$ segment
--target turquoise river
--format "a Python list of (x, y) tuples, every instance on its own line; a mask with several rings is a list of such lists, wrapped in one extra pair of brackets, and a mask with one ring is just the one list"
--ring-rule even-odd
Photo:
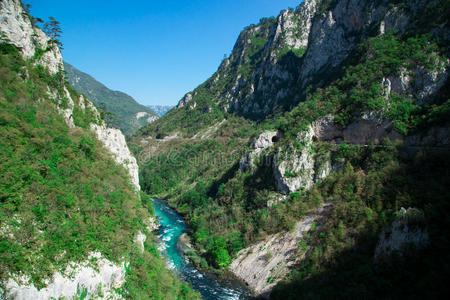
[(159, 237), (161, 241), (159, 248), (162, 254), (167, 256), (167, 261), (169, 268), (173, 269), (182, 279), (190, 283), (194, 289), (200, 292), (205, 300), (222, 299), (250, 299), (248, 292), (244, 289), (236, 284), (231, 282), (220, 280), (212, 275), (202, 273), (191, 265), (177, 245), (181, 234), (187, 231), (187, 227), (182, 217), (160, 199), (153, 199), (154, 209), (161, 226), (159, 230)]

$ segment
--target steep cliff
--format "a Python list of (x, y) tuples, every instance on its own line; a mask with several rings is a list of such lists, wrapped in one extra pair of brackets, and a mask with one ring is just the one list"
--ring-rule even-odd
[(130, 152), (123, 135), (119, 130), (107, 127), (96, 107), (84, 96), (76, 92), (64, 81), (62, 58), (57, 45), (32, 23), (33, 18), (24, 10), (21, 2), (16, 0), (3, 0), (0, 4), (0, 74), (0, 129), (1, 133), (0, 186), (0, 297), (7, 299), (30, 299), (103, 297), (114, 299), (129, 297), (140, 298), (150, 295), (173, 298), (181, 297), (192, 298), (198, 297), (167, 270), (154, 245), (151, 231), (152, 215), (151, 201), (143, 194), (141, 198), (137, 164)]
[(23, 4), (19, 1), (2, 1), (1, 8), (2, 11), (0, 23), (1, 23), (2, 40), (5, 40), (19, 48), (22, 54), (25, 59), (33, 59), (35, 64), (46, 66), (52, 75), (63, 70), (63, 64), (62, 57), (57, 45), (39, 28), (32, 25), (32, 18), (23, 10)]
[(90, 124), (91, 130), (96, 133), (98, 139), (103, 142), (104, 146), (111, 152), (115, 161), (127, 169), (129, 173), (131, 182), (132, 182), (136, 189), (136, 192), (140, 190), (138, 170), (138, 166), (135, 157), (131, 153), (128, 147), (124, 136), (120, 130), (115, 128), (109, 128), (104, 124), (99, 125), (97, 124)]
[[(432, 3), (425, 1), (410, 2), (401, 0), (397, 5), (388, 1), (366, 2), (350, 1), (305, 1), (297, 9), (284, 11), (276, 18), (262, 18), (259, 24), (246, 27), (237, 40), (230, 57), (224, 59), (215, 74), (193, 91), (186, 94), (179, 102), (177, 109), (164, 119), (170, 122), (177, 122), (183, 116), (189, 119), (209, 119), (208, 123), (222, 119), (224, 112), (233, 112), (253, 119), (260, 120), (272, 115), (277, 115), (293, 108), (317, 88), (329, 85), (331, 81), (342, 75), (342, 67), (348, 64), (365, 40), (384, 34), (390, 34), (410, 36), (431, 31), (444, 42), (448, 39), (443, 28), (436, 26), (432, 29), (431, 15), (439, 5), (439, 0)], [(403, 94), (405, 89), (423, 91), (423, 96), (435, 94), (437, 90), (445, 84), (447, 77), (445, 62), (440, 70), (426, 70), (422, 66), (415, 70), (406, 68), (403, 73), (390, 74), (391, 78), (385, 78), (386, 84), (391, 85), (396, 93)], [(163, 119), (159, 124), (154, 126), (161, 133), (168, 134), (180, 126), (169, 127)], [(443, 16), (439, 16), (434, 22), (442, 24), (446, 22)], [(417, 74), (415, 81), (412, 85), (406, 81), (411, 80), (413, 72)], [(421, 20), (420, 11), (428, 12)], [(188, 122), (186, 129), (194, 126)], [(201, 117), (197, 114), (208, 115)]]
[[(400, 240), (423, 240), (423, 236), (441, 235), (448, 201), (446, 186), (450, 178), (445, 166), (435, 162), (447, 160), (450, 134), (449, 119), (449, 54), (448, 1), (379, 1), (339, 0), (335, 1), (306, 1), (294, 10), (282, 11), (278, 17), (261, 19), (260, 23), (246, 27), (238, 38), (231, 54), (208, 80), (182, 98), (177, 106), (160, 119), (139, 131), (133, 138), (134, 150), (141, 155), (143, 190), (169, 197), (169, 203), (185, 214), (192, 227), (194, 245), (210, 265), (217, 268), (229, 266), (256, 291), (268, 295), (277, 281), (273, 298), (294, 299), (300, 295), (306, 298), (391, 297), (422, 292), (418, 287), (404, 292), (405, 282), (432, 282), (437, 294), (442, 296), (444, 285), (425, 269), (440, 265), (447, 255), (437, 239), (423, 244), (415, 254), (427, 263), (410, 262), (411, 252), (396, 262), (394, 250), (383, 263), (374, 258), (377, 245), (403, 250), (381, 233), (391, 229)], [(302, 241), (287, 255), (278, 250), (267, 256), (252, 253), (265, 240), (275, 249), (288, 245), (297, 223), (313, 217), (318, 227), (302, 234)], [(398, 228), (397, 215), (401, 206), (424, 211), (424, 222), (410, 234)], [(289, 257), (298, 257), (294, 264), (268, 279), (266, 266), (272, 266), (271, 261), (286, 267)], [(389, 263), (415, 274), (415, 279), (407, 278), (407, 273), (385, 271)], [(324, 203), (330, 204), (326, 214), (313, 216)], [(443, 267), (436, 272), (445, 277)], [(161, 186), (169, 187), (162, 194)]]

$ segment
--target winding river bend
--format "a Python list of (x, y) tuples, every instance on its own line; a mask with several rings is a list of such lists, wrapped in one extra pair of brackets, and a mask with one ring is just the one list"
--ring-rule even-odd
[(180, 235), (187, 231), (187, 227), (182, 217), (178, 214), (161, 200), (157, 199), (153, 199), (154, 208), (156, 214), (159, 219), (161, 227), (159, 231), (159, 238), (163, 241), (159, 246), (159, 250), (167, 256), (169, 268), (173, 269), (186, 281), (192, 284), (193, 288), (201, 293), (204, 299), (250, 299), (248, 292), (234, 284), (230, 282), (225, 282), (216, 278), (211, 275), (203, 274), (189, 263), (177, 246)]

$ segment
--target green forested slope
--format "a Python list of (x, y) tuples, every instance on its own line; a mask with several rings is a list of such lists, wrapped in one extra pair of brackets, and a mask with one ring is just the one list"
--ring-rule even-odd
[[(150, 117), (154, 118), (159, 116), (149, 108), (136, 102), (131, 96), (119, 91), (113, 91), (109, 89), (104, 85), (89, 75), (77, 69), (73, 66), (66, 62), (65, 61), (64, 66), (66, 73), (66, 77), (71, 87), (80, 93), (84, 94), (94, 103), (100, 107), (104, 104), (107, 111), (117, 115), (118, 120), (113, 122), (115, 126), (117, 126), (127, 135), (131, 134), (141, 127), (148, 124), (146, 120)], [(148, 114), (138, 119), (135, 115), (141, 111)]]
[[(355, 45), (341, 63), (311, 76), (312, 82), (305, 88), (293, 79), (280, 84), (272, 95), (262, 94), (246, 98), (247, 91), (234, 95), (236, 78), (245, 77), (244, 86), (265, 72), (261, 63), (268, 54), (270, 35), (257, 36), (253, 28), (263, 28), (264, 35), (272, 31), (264, 29), (276, 23), (275, 19), (265, 19), (259, 24), (246, 28), (241, 35), (229, 60), (224, 62), (217, 73), (182, 100), (179, 106), (154, 123), (141, 129), (133, 138), (133, 152), (140, 155), (141, 179), (145, 192), (166, 197), (169, 203), (185, 215), (192, 228), (192, 237), (199, 254), (192, 254), (193, 261), (205, 267), (225, 268), (240, 249), (270, 234), (289, 230), (310, 211), (326, 203), (331, 205), (327, 214), (317, 222), (317, 227), (299, 245), (295, 256), (304, 258), (293, 269), (291, 275), (275, 289), (271, 297), (279, 299), (297, 299), (300, 294), (306, 298), (384, 298), (419, 295), (437, 298), (446, 294), (444, 279), (450, 272), (444, 261), (448, 260), (449, 237), (446, 229), (450, 179), (446, 162), (449, 157), (449, 88), (447, 73), (449, 57), (448, 20), (449, 1), (420, 1), (420, 10), (410, 1), (382, 1), (345, 4), (352, 1), (321, 1), (315, 18), (325, 18), (326, 12), (341, 4), (358, 14), (373, 7), (382, 7), (379, 11), (401, 11), (409, 20), (408, 27), (402, 31), (379, 32), (380, 21), (343, 34), (354, 38)], [(288, 195), (281, 195), (274, 184), (273, 165), (262, 164), (253, 172), (239, 170), (239, 160), (249, 148), (250, 141), (260, 133), (267, 130), (281, 132), (281, 139), (271, 148), (266, 149), (263, 157), (271, 158), (278, 153), (288, 156), (306, 149), (299, 136), (307, 130), (312, 122), (326, 116), (331, 116), (336, 127), (343, 130), (367, 116), (369, 112), (377, 113), (405, 140), (439, 140), (438, 146), (424, 144), (412, 147), (405, 143), (384, 139), (368, 141), (362, 145), (331, 141), (314, 140), (308, 154), (330, 159), (338, 165), (329, 177), (307, 190), (303, 187)], [(425, 213), (418, 226), (427, 229), (430, 235), (430, 246), (422, 252), (390, 257), (385, 264), (374, 261), (374, 251), (381, 231), (395, 220), (401, 207), (414, 207)], [(253, 101), (263, 104), (271, 101), (279, 90), (287, 88), (291, 94), (268, 113), (262, 114), (251, 110), (233, 109), (233, 101), (247, 105)], [(276, 48), (273, 55), (288, 55), (277, 63), (290, 67), (288, 74), (301, 75), (305, 51), (287, 54), (295, 51)], [(427, 98), (420, 98), (432, 85), (420, 85), (421, 74), (444, 74), (445, 82)], [(406, 75), (411, 77), (412, 88), (399, 93), (394, 90), (395, 79)], [(206, 167), (196, 162), (206, 154), (211, 158), (231, 157), (230, 159), (214, 161)], [(393, 82), (391, 91), (381, 84), (390, 78)], [(285, 172), (284, 177), (295, 177), (300, 175)], [(221, 67), (229, 63), (228, 73)], [(228, 104), (228, 94), (235, 96)], [(251, 40), (250, 47), (242, 42)]]
[[(89, 108), (74, 110), (74, 123), (80, 127), (69, 129), (57, 110), (57, 106), (64, 108), (65, 104), (47, 94), (48, 87), (60, 92), (66, 84), (75, 100), (80, 96), (69, 87), (60, 73), (50, 76), (45, 68), (23, 60), (17, 49), (11, 45), (1, 42), (0, 47), (0, 190), (0, 285), (3, 294), (7, 280), (12, 277), (26, 276), (37, 288), (42, 288), (56, 271), (63, 271), (71, 263), (85, 261), (89, 253), (99, 252), (110, 261), (121, 264), (124, 260), (130, 262), (127, 272), (125, 285), (119, 293), (130, 299), (142, 299), (150, 297), (157, 299), (196, 298), (195, 294), (169, 271), (154, 245), (152, 234), (146, 228), (145, 222), (152, 214), (151, 201), (143, 194), (141, 199), (131, 184), (128, 173), (113, 161), (109, 153), (86, 126), (90, 123), (100, 122)], [(146, 250), (142, 253), (133, 241), (138, 229), (147, 234)]]

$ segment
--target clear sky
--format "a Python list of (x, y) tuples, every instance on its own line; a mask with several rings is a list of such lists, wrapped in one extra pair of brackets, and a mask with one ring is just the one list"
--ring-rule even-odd
[(187, 92), (193, 89), (204, 81), (216, 71), (225, 53), (229, 55), (240, 32), (245, 26), (258, 22), (261, 17), (276, 16), (283, 9), (296, 6), (303, 1), (297, 0), (138, 0), (133, 1), (105, 0), (23, 0), (32, 5), (32, 15), (44, 19), (52, 16), (62, 23), (63, 34), (62, 41), (64, 45), (63, 56), (65, 60), (80, 70), (91, 75), (111, 89), (126, 92), (143, 104), (174, 105)]

